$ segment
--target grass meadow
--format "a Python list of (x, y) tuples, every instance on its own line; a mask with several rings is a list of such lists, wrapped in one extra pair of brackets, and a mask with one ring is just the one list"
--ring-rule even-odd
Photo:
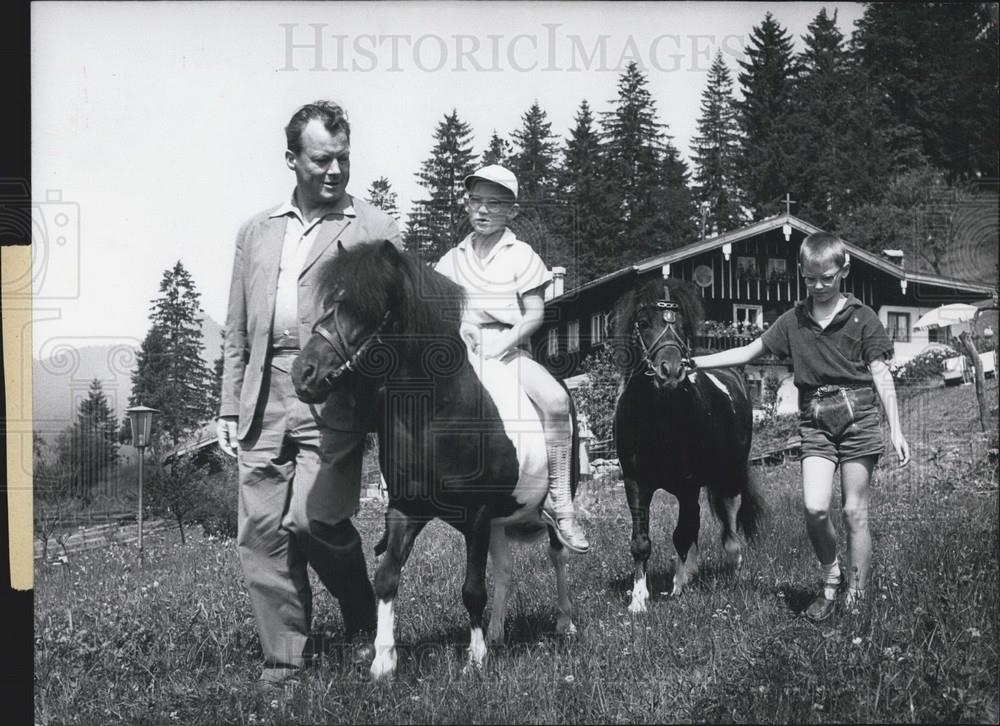
[[(36, 573), (34, 677), (36, 724), (176, 723), (187, 724), (339, 723), (998, 722), (998, 611), (997, 388), (994, 380), (987, 385), (993, 417), (987, 434), (980, 434), (972, 387), (904, 391), (904, 426), (914, 451), (914, 463), (900, 470), (887, 457), (876, 472), (871, 519), (875, 553), (867, 603), (817, 626), (801, 616), (819, 580), (801, 516), (798, 465), (794, 462), (755, 469), (770, 512), (761, 536), (747, 548), (740, 572), (727, 570), (719, 541), (720, 528), (702, 504), (701, 572), (681, 598), (669, 598), (675, 501), (663, 493), (653, 501), (650, 611), (636, 617), (626, 611), (631, 584), (630, 523), (622, 486), (612, 478), (593, 482), (581, 496), (592, 552), (572, 559), (569, 570), (579, 634), (569, 641), (556, 636), (554, 580), (543, 542), (515, 548), (515, 582), (508, 612), (507, 639), (479, 673), (462, 674), (469, 629), (460, 594), (465, 558), (460, 535), (436, 521), (419, 536), (403, 576), (397, 608), (398, 673), (393, 681), (377, 685), (346, 667), (338, 643), (342, 633), (338, 607), (318, 583), (314, 627), (327, 640), (328, 656), (280, 699), (256, 691), (261, 655), (233, 541), (192, 534), (183, 547), (174, 532), (149, 538), (142, 567), (132, 547), (114, 546), (74, 557), (65, 565), (39, 567)], [(382, 504), (365, 501), (357, 519), (372, 571), (376, 563), (370, 549), (382, 532)]]

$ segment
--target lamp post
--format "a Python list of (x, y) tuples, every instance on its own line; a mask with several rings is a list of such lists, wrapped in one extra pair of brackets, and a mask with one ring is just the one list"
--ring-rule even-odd
[(140, 560), (143, 553), (143, 474), (144, 448), (149, 444), (153, 414), (159, 410), (139, 405), (126, 410), (130, 420), (133, 445), (138, 449), (139, 459), (138, 479), (139, 483), (138, 506), (138, 545)]

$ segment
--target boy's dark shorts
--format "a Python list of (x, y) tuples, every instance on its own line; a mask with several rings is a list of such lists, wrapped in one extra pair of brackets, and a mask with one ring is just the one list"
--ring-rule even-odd
[(833, 386), (825, 386), (808, 396), (804, 394), (799, 416), (799, 430), (801, 441), (800, 460), (812, 456), (825, 458), (837, 464), (849, 460), (883, 453), (882, 416), (875, 391), (871, 388), (844, 388)]

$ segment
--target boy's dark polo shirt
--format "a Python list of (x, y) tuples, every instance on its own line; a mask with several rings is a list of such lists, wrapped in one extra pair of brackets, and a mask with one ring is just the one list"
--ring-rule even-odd
[(892, 358), (893, 345), (876, 313), (853, 295), (847, 294), (844, 306), (824, 330), (809, 313), (812, 307), (810, 298), (798, 303), (779, 317), (761, 336), (762, 343), (769, 352), (779, 357), (792, 357), (793, 381), (798, 390), (809, 390), (824, 385), (843, 385), (855, 387), (873, 383), (868, 364), (874, 360)]

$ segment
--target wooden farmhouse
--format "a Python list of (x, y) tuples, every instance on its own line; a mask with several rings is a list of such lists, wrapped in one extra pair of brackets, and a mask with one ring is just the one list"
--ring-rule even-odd
[[(571, 380), (580, 372), (580, 363), (594, 348), (604, 345), (612, 333), (613, 307), (623, 293), (646, 279), (668, 276), (691, 281), (700, 289), (704, 302), (706, 323), (695, 345), (696, 350), (721, 350), (745, 344), (807, 294), (797, 271), (797, 252), (804, 237), (822, 230), (790, 214), (780, 214), (733, 231), (708, 238), (629, 265), (570, 291), (561, 291), (558, 279), (546, 304), (545, 322), (532, 338), (536, 358), (558, 376)], [(851, 269), (842, 286), (876, 311), (895, 343), (896, 362), (905, 362), (933, 343), (946, 342), (947, 331), (912, 329), (922, 314), (945, 303), (979, 301), (992, 295), (992, 287), (908, 270), (905, 259), (877, 255), (848, 242)], [(759, 397), (768, 371), (792, 390), (787, 363), (762, 358), (761, 365), (746, 367), (753, 392)]]

